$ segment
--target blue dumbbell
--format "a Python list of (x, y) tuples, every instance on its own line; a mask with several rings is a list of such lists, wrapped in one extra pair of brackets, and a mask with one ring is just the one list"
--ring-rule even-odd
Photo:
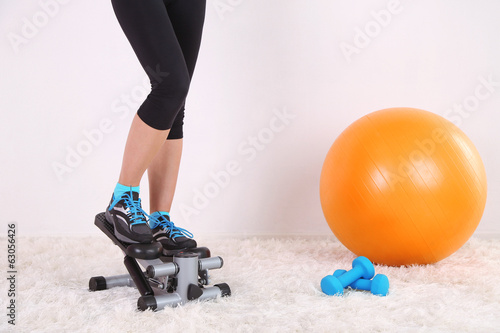
[[(349, 285), (353, 289), (369, 291), (374, 295), (381, 296), (385, 296), (388, 294), (389, 286), (389, 281), (387, 276), (383, 274), (378, 274), (371, 280), (363, 279), (359, 279)], [(334, 272), (333, 276), (337, 277), (345, 273), (346, 270), (339, 269)]]
[(355, 259), (352, 264), (352, 269), (337, 277), (330, 275), (324, 277), (321, 281), (321, 287), (322, 291), (328, 295), (343, 295), (343, 289), (360, 278), (370, 279), (374, 276), (375, 272), (373, 265), (368, 258), (362, 256)]

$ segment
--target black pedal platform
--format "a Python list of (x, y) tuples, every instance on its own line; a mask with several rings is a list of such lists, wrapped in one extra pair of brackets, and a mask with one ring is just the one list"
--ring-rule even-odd
[(167, 261), (172, 261), (166, 258), (173, 258), (174, 255), (181, 253), (194, 253), (198, 255), (199, 259), (206, 258), (207, 258), (211, 256), (211, 252), (210, 251), (207, 247), (198, 247), (194, 248), (175, 250), (165, 250), (164, 248), (162, 255), (166, 259), (162, 258), (162, 261), (166, 262)]
[(116, 245), (129, 256), (133, 258), (140, 259), (154, 259), (159, 258), (162, 254), (163, 248), (160, 242), (154, 242), (150, 244), (142, 244), (138, 243), (130, 244), (120, 241), (114, 234), (114, 228), (112, 224), (107, 221), (105, 217), (105, 213), (100, 213), (96, 215), (94, 224), (110, 238), (113, 242)]

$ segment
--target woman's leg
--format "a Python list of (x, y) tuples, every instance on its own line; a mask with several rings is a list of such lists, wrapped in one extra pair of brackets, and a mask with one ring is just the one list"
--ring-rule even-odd
[(166, 6), (163, 0), (149, 0), (145, 1), (131, 0), (112, 0), (113, 7), (120, 24), (139, 60), (149, 77), (152, 87), (152, 91), (139, 109), (133, 121), (126, 144), (119, 183), (128, 186), (137, 186), (147, 168), (165, 141), (180, 109), (184, 103), (190, 80), (189, 72), (185, 62), (183, 53), (169, 17)]
[(181, 49), (171, 23), (163, 0), (112, 0), (113, 7), (118, 20), (135, 53), (150, 79), (152, 87), (152, 91), (139, 109), (132, 123), (125, 149), (119, 181), (110, 204), (106, 212), (106, 218), (115, 225), (115, 235), (120, 239), (127, 242), (150, 242), (153, 238), (140, 204), (138, 186), (145, 171), (165, 141), (180, 109), (183, 105), (189, 85), (190, 78)]
[[(150, 165), (148, 169), (148, 173), (150, 193), (150, 212), (163, 211), (170, 212), (176, 186), (183, 144), (182, 139), (183, 135), (182, 130), (184, 111), (184, 107), (182, 107), (175, 120), (170, 134), (168, 139)], [(191, 79), (194, 71), (199, 51), (201, 41), (205, 12), (206, 0), (174, 0), (172, 1), (167, 1), (167, 11), (183, 54), (190, 78)]]
[[(154, 239), (160, 241), (166, 250), (197, 247), (196, 241), (192, 239), (193, 235), (186, 230), (175, 226), (170, 220), (169, 214), (174, 196), (182, 150), (184, 104), (176, 117), (166, 142), (148, 168), (148, 173), (150, 193), (150, 205), (151, 219), (150, 224), (153, 230)], [(206, 0), (165, 0), (168, 14), (184, 57), (190, 80), (193, 74), (200, 46), (205, 13)]]

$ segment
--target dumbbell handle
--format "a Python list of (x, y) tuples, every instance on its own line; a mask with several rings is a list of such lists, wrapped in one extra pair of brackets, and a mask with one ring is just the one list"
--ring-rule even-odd
[[(354, 289), (370, 291), (371, 287), (371, 280), (360, 278), (349, 285), (350, 287)], [(343, 269), (339, 269), (334, 272), (333, 276), (338, 278), (347, 272), (347, 271)]]
[(358, 267), (355, 267), (350, 270), (339, 276), (336, 278), (339, 280), (343, 287), (346, 287), (363, 276), (363, 272), (362, 268)]
[(372, 280), (364, 279), (359, 279), (355, 281), (350, 285), (353, 289), (361, 290), (370, 291), (371, 291), (372, 285)]

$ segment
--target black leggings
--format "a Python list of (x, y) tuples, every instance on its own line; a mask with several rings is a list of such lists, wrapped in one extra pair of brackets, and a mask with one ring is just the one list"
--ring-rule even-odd
[(170, 129), (168, 139), (178, 139), (183, 137), (183, 131), (184, 105), (195, 66), (200, 45), (205, 14), (206, 0), (112, 0), (113, 9), (120, 24), (133, 49), (150, 80), (152, 88), (151, 92), (137, 111), (138, 116), (150, 127), (160, 130)]

